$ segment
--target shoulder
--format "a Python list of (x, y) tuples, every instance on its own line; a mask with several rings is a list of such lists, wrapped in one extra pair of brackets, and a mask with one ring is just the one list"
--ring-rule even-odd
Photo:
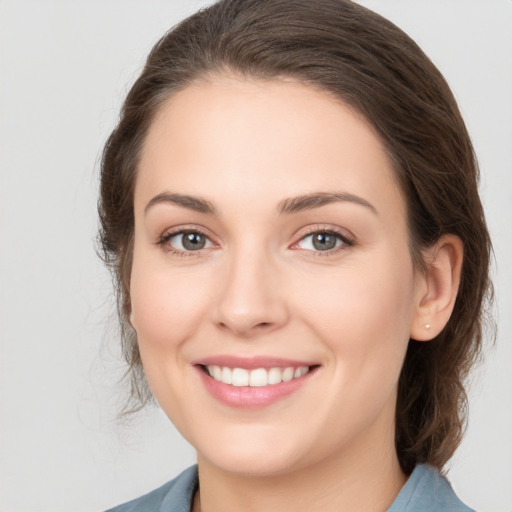
[(177, 477), (158, 488), (138, 498), (110, 509), (106, 512), (163, 512), (167, 511), (180, 512), (189, 512), (194, 494), (198, 484), (198, 479), (197, 466), (192, 466), (184, 471)]
[(447, 479), (443, 476), (434, 468), (425, 464), (421, 464), (416, 467), (394, 502), (387, 512), (429, 512), (433, 510), (441, 512), (476, 512), (464, 504), (456, 495)]

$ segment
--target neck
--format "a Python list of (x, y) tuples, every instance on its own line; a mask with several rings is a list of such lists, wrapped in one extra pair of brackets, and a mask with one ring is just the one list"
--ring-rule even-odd
[(249, 512), (274, 512), (286, 510), (297, 512), (331, 511), (358, 512), (362, 510), (369, 512), (384, 512), (392, 503), (406, 481), (406, 477), (401, 470), (394, 446), (394, 437), (391, 432), (386, 443), (382, 444), (383, 439), (366, 442), (364, 447), (359, 446), (353, 450), (343, 450), (343, 457), (335, 454), (315, 464), (278, 475), (266, 476), (243, 475), (225, 472), (198, 455), (200, 490), (194, 504), (194, 512), (232, 512), (242, 510)]

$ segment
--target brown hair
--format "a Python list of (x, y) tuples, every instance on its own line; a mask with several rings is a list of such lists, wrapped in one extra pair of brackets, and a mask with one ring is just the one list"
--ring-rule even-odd
[(135, 335), (129, 326), (130, 302), (129, 286), (134, 226), (133, 199), (138, 160), (147, 130), (156, 112), (169, 95), (208, 75), (229, 72), (243, 76), (267, 79), (291, 78), (328, 92), (361, 112), (378, 131), (393, 164), (407, 204), (412, 259), (418, 268), (424, 267), (420, 252), (447, 232), (461, 237), (465, 252), (460, 286), (453, 314), (443, 331), (430, 343), (410, 342), (399, 382), (396, 422), (396, 448), (403, 470), (408, 474), (418, 462), (427, 462), (441, 469), (459, 444), (465, 426), (466, 410), (465, 377), (480, 353), (486, 298), (492, 297), (488, 272), (491, 246), (477, 189), (478, 170), (469, 136), (453, 96), (442, 75), (416, 44), (402, 31), (386, 19), (348, 0), (222, 0), (188, 18), (166, 34), (154, 47), (141, 74), (129, 92), (122, 109), (120, 121), (106, 143), (102, 160), (99, 211), (101, 223), (100, 240), (105, 260), (112, 270), (117, 289), (124, 353), (130, 369), (133, 398), (142, 406), (151, 396), (145, 381)]

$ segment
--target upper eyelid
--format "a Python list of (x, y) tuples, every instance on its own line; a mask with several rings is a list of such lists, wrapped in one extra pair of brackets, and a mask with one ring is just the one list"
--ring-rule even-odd
[(318, 233), (331, 233), (352, 241), (355, 240), (355, 236), (351, 232), (346, 229), (331, 225), (315, 225), (307, 227), (305, 232), (299, 233), (296, 238), (297, 241), (301, 240), (306, 237)]
[(195, 226), (189, 226), (186, 225), (182, 226), (178, 226), (173, 228), (169, 228), (163, 231), (161, 235), (159, 235), (159, 239), (172, 237), (180, 234), (187, 233), (198, 233), (206, 237), (212, 241), (212, 236), (209, 230), (201, 226), (193, 225)]

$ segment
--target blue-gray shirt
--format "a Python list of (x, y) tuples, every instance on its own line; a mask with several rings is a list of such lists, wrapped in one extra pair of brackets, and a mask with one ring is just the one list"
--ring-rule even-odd
[[(449, 482), (434, 469), (426, 464), (417, 466), (387, 512), (475, 512), (460, 501), (455, 494)], [(193, 466), (182, 472), (179, 476), (155, 490), (139, 498), (113, 508), (106, 512), (190, 512), (195, 492), (198, 486), (198, 475), (197, 466)]]

